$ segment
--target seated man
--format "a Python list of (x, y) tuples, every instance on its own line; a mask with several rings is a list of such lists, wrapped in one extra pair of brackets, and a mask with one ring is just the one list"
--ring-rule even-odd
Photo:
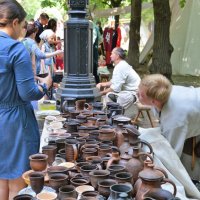
[[(140, 77), (139, 76), (132, 67), (125, 60), (125, 53), (123, 49), (117, 47), (112, 50), (111, 59), (115, 66), (113, 71), (112, 80), (108, 82), (104, 82), (97, 84), (97, 88), (99, 88), (101, 96), (102, 95), (106, 95), (106, 103), (110, 101), (113, 101), (119, 103), (125, 110), (133, 104), (136, 100), (136, 95), (140, 81)], [(102, 88), (106, 88), (103, 91)]]

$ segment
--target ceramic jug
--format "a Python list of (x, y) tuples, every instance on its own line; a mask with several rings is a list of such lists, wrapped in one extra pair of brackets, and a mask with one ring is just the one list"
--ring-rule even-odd
[(141, 183), (138, 187), (138, 185), (136, 181), (135, 187), (137, 187), (136, 196), (135, 195), (135, 200), (143, 200), (145, 196), (154, 198), (156, 195), (156, 199), (168, 199), (172, 197), (171, 193), (167, 192), (161, 188), (161, 185), (166, 183), (170, 183), (173, 186), (174, 190), (173, 194), (175, 197), (176, 193), (176, 187), (174, 183), (170, 180), (167, 178), (164, 177), (166, 176), (160, 169), (156, 169), (153, 164), (149, 164), (148, 167), (140, 172), (139, 173), (139, 178), (141, 179)]

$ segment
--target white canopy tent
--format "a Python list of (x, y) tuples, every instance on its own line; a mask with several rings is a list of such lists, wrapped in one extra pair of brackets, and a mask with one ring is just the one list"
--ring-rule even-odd
[[(181, 8), (179, 4), (179, 0), (170, 0), (170, 4), (172, 16), (171, 15), (170, 37), (170, 41), (174, 48), (171, 59), (172, 67), (172, 71), (174, 75), (190, 75), (199, 76), (200, 74), (199, 48), (200, 46), (200, 28), (199, 24), (200, 18), (200, 0), (187, 0), (184, 8)], [(149, 57), (148, 55), (152, 53), (152, 51), (154, 36), (153, 31), (140, 55), (140, 63), (146, 62)]]
[(176, 1), (173, 7), (172, 12), (174, 16), (171, 25), (171, 34), (170, 36), (171, 42), (174, 48), (174, 51), (171, 58), (173, 73), (175, 75), (189, 75), (200, 76), (200, 62), (199, 58), (200, 54), (199, 52), (200, 44), (200, 27), (199, 23), (200, 19), (200, 0), (190, 0), (186, 1), (184, 8), (180, 8), (178, 4), (178, 0), (174, 0)]

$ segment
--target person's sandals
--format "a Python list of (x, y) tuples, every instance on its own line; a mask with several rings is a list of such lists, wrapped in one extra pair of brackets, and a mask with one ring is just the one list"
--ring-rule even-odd
[(113, 102), (117, 102), (117, 96), (116, 95), (111, 93), (111, 94), (108, 95), (108, 96)]

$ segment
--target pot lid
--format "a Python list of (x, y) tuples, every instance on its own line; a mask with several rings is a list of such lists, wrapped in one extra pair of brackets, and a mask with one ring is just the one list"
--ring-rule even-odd
[(153, 168), (154, 165), (152, 164), (150, 164), (149, 167), (143, 170), (139, 173), (139, 177), (142, 179), (149, 181), (158, 181), (163, 179), (164, 178), (164, 174), (160, 171)]

